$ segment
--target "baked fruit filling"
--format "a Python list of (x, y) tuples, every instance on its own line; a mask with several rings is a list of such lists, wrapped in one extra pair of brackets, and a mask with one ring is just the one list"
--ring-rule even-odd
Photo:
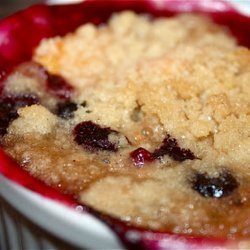
[(57, 37), (43, 40), (34, 52), (33, 60), (17, 66), (6, 79), (0, 98), (0, 125), (1, 145), (23, 168), (39, 179), (65, 193), (72, 195), (79, 201), (99, 211), (118, 218), (130, 224), (154, 230), (194, 235), (235, 238), (250, 237), (250, 83), (250, 50), (237, 45), (233, 37), (225, 30), (204, 17), (190, 14), (180, 15), (175, 17), (152, 19), (148, 16), (126, 11), (112, 16), (107, 24), (98, 26), (86, 24), (64, 37)]

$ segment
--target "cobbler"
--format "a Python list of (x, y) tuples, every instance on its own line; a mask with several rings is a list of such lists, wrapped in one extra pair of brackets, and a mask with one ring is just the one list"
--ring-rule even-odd
[(23, 168), (39, 179), (65, 193), (72, 195), (79, 201), (103, 213), (113, 216), (133, 225), (154, 230), (193, 235), (225, 237), (230, 238), (250, 236), (250, 86), (250, 51), (246, 48), (238, 46), (235, 40), (227, 31), (213, 23), (205, 17), (189, 14), (180, 15), (175, 17), (151, 19), (150, 17), (127, 11), (113, 15), (108, 24), (97, 26), (86, 24), (64, 37), (57, 37), (43, 40), (34, 52), (32, 61), (23, 63), (15, 68), (5, 81), (0, 100), (0, 125), (1, 143), (7, 153), (13, 157)]

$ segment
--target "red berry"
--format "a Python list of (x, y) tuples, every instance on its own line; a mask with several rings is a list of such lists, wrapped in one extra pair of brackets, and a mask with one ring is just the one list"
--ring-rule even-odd
[(147, 150), (141, 147), (131, 152), (130, 155), (133, 161), (135, 166), (139, 168), (143, 167), (146, 162), (152, 162), (154, 159), (151, 153)]

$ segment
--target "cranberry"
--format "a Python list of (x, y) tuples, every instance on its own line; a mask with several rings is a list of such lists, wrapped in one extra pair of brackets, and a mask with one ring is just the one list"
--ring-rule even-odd
[(196, 173), (192, 181), (192, 188), (196, 191), (201, 195), (205, 197), (220, 198), (230, 195), (239, 185), (235, 178), (228, 172), (223, 172), (217, 177), (211, 177), (207, 174)]
[(165, 155), (168, 155), (175, 160), (180, 162), (190, 159), (188, 160), (193, 160), (198, 158), (188, 149), (180, 148), (175, 138), (170, 137), (170, 135), (166, 135), (168, 136), (163, 140), (162, 146), (158, 149), (156, 149), (153, 153), (153, 157), (156, 158), (160, 158)]
[(56, 114), (60, 117), (64, 119), (68, 119), (73, 118), (74, 114), (72, 113), (77, 110), (77, 104), (73, 102), (69, 101), (65, 101), (65, 102), (58, 103), (57, 105)]
[(50, 73), (46, 71), (47, 81), (46, 80), (47, 87), (51, 93), (61, 99), (68, 99), (70, 98), (72, 94), (73, 88), (64, 78), (56, 74), (50, 74)]
[(118, 150), (118, 146), (116, 143), (109, 141), (109, 136), (112, 134), (118, 134), (118, 132), (107, 127), (102, 127), (90, 121), (86, 121), (80, 123), (76, 125), (73, 131), (74, 136), (74, 140), (80, 145), (81, 145), (86, 149), (93, 152), (96, 151), (103, 150), (116, 152)]
[(0, 134), (2, 137), (5, 133), (6, 134), (9, 123), (18, 117), (17, 110), (22, 107), (29, 106), (39, 103), (39, 100), (37, 96), (33, 94), (23, 94), (21, 95), (4, 95), (0, 97)]
[(130, 153), (130, 157), (131, 157), (133, 161), (135, 166), (141, 168), (139, 167), (143, 167), (146, 162), (152, 162), (154, 159), (151, 153), (147, 150), (141, 147), (135, 150)]

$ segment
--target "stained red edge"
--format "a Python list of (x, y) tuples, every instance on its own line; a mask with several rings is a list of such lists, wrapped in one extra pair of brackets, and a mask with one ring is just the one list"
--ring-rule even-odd
[[(250, 48), (250, 18), (241, 14), (233, 8), (230, 4), (220, 0), (192, 0), (188, 1), (176, 0), (125, 0), (121, 1), (113, 0), (88, 0), (79, 4), (50, 6), (43, 4), (36, 5), (0, 21), (0, 89), (5, 78), (12, 70), (16, 66), (20, 63), (30, 60), (34, 49), (42, 39), (56, 36), (60, 36), (72, 31), (82, 24), (87, 22), (91, 22), (97, 25), (106, 21), (113, 12), (129, 9), (133, 10), (139, 13), (150, 13), (153, 17), (168, 16), (172, 16), (181, 12), (194, 12), (206, 14), (212, 18), (215, 22), (228, 28), (233, 35), (237, 38), (239, 44), (243, 45)], [(96, 212), (89, 209), (90, 212), (103, 220), (117, 232), (123, 242), (131, 249), (139, 249), (143, 248), (152, 249), (161, 249), (157, 244), (162, 240), (168, 238), (176, 241), (182, 239), (183, 245), (196, 246), (201, 247), (203, 244), (211, 246), (225, 246), (227, 239), (216, 239), (176, 235), (171, 233), (165, 233), (150, 231), (127, 225), (114, 218)], [(76, 208), (79, 205), (75, 199), (69, 195), (62, 194), (57, 190), (48, 186), (35, 178), (21, 168), (8, 156), (0, 148), (0, 172), (9, 179), (29, 189), (46, 197), (60, 202), (70, 207)], [(141, 238), (134, 242), (128, 240), (125, 236), (128, 229), (136, 231), (144, 234)], [(147, 237), (154, 232), (153, 236)]]
[(26, 171), (25, 171), (12, 159), (8, 156), (6, 154), (1, 148), (0, 151), (0, 171), (4, 176), (18, 184), (47, 198), (49, 198), (62, 203), (70, 207), (74, 208), (78, 206), (80, 206), (79, 205), (73, 197), (61, 193), (57, 190), (45, 184), (44, 182), (40, 181), (32, 176)]

